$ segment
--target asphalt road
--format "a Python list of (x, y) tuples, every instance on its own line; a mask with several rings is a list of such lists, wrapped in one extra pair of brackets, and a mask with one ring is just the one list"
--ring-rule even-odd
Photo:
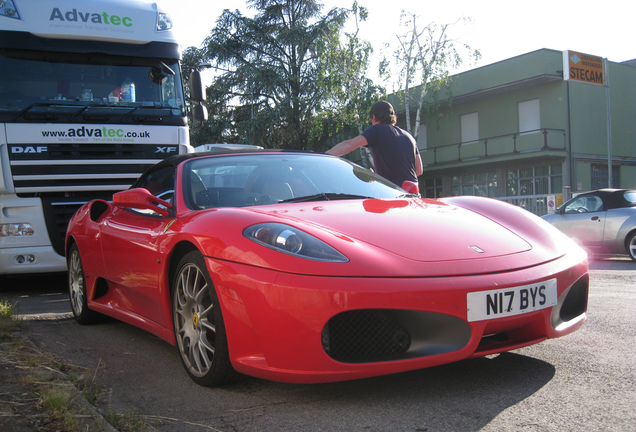
[(8, 279), (0, 290), (0, 298), (18, 301), (18, 310), (29, 322), (30, 337), (45, 350), (65, 358), (78, 365), (95, 370), (106, 391), (100, 398), (101, 408), (123, 413), (134, 411), (147, 417), (157, 431), (427, 431), (431, 432), (454, 431), (636, 431), (636, 265), (627, 258), (591, 261), (591, 282), (588, 311), (589, 319), (582, 329), (571, 335), (491, 358), (471, 359), (448, 365), (395, 375), (333, 384), (303, 385), (284, 384), (246, 377), (237, 383), (223, 388), (211, 389), (198, 386), (189, 379), (182, 367), (176, 348), (143, 331), (117, 321), (91, 326), (80, 326), (71, 318), (64, 277)]

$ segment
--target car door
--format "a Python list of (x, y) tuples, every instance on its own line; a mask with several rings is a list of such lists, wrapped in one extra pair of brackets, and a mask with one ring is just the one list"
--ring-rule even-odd
[(158, 246), (163, 232), (170, 219), (161, 217), (155, 217), (139, 213), (133, 210), (116, 209), (108, 220), (102, 225), (102, 246), (104, 261), (109, 280), (116, 285), (118, 306), (119, 307), (156, 322), (162, 322), (159, 304), (159, 276), (161, 268), (159, 261)]
[(569, 201), (558, 213), (553, 215), (551, 223), (571, 238), (575, 239), (580, 244), (592, 248), (597, 248), (601, 246), (604, 234), (606, 215), (606, 211), (600, 196), (592, 194), (577, 197)]
[[(107, 273), (110, 281), (116, 284), (118, 307), (124, 309), (165, 326), (169, 326), (160, 304), (160, 280), (161, 264), (158, 248), (167, 226), (174, 218), (162, 216), (150, 210), (116, 208), (102, 226), (102, 250)], [(174, 191), (174, 170), (171, 166), (163, 172), (156, 172), (144, 178), (140, 184), (156, 196), (160, 196), (169, 201)]]

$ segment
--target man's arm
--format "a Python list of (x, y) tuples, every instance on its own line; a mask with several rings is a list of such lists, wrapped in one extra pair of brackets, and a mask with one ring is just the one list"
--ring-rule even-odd
[(359, 135), (352, 139), (344, 141), (336, 145), (330, 149), (325, 152), (328, 154), (338, 156), (343, 156), (360, 147), (367, 145), (367, 140), (363, 135)]
[(416, 155), (415, 162), (415, 166), (416, 176), (418, 177), (422, 175), (423, 173), (423, 164), (421, 158), (421, 154), (420, 156), (419, 151)]

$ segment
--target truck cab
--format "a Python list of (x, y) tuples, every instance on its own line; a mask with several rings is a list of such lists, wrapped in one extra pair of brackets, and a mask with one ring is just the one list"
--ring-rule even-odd
[(91, 199), (100, 198), (110, 200), (113, 193), (126, 189), (150, 166), (171, 155), (191, 152), (181, 66), (181, 48), (175, 37), (171, 17), (155, 3), (113, 0), (50, 1), (42, 0), (3, 0), (0, 7), (0, 275), (65, 271), (64, 238), (68, 221), (77, 208)]

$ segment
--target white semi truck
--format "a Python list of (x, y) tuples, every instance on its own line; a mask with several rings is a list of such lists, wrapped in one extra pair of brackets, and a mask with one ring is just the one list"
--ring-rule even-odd
[[(170, 16), (154, 3), (129, 0), (0, 0), (0, 275), (56, 272), (65, 271), (64, 240), (68, 220), (81, 204), (95, 198), (111, 199), (113, 193), (127, 188), (145, 169), (168, 156), (191, 151), (180, 65), (181, 49), (175, 37)], [(192, 93), (200, 93), (200, 81), (193, 84)], [(198, 105), (194, 115), (201, 117), (202, 107)]]

